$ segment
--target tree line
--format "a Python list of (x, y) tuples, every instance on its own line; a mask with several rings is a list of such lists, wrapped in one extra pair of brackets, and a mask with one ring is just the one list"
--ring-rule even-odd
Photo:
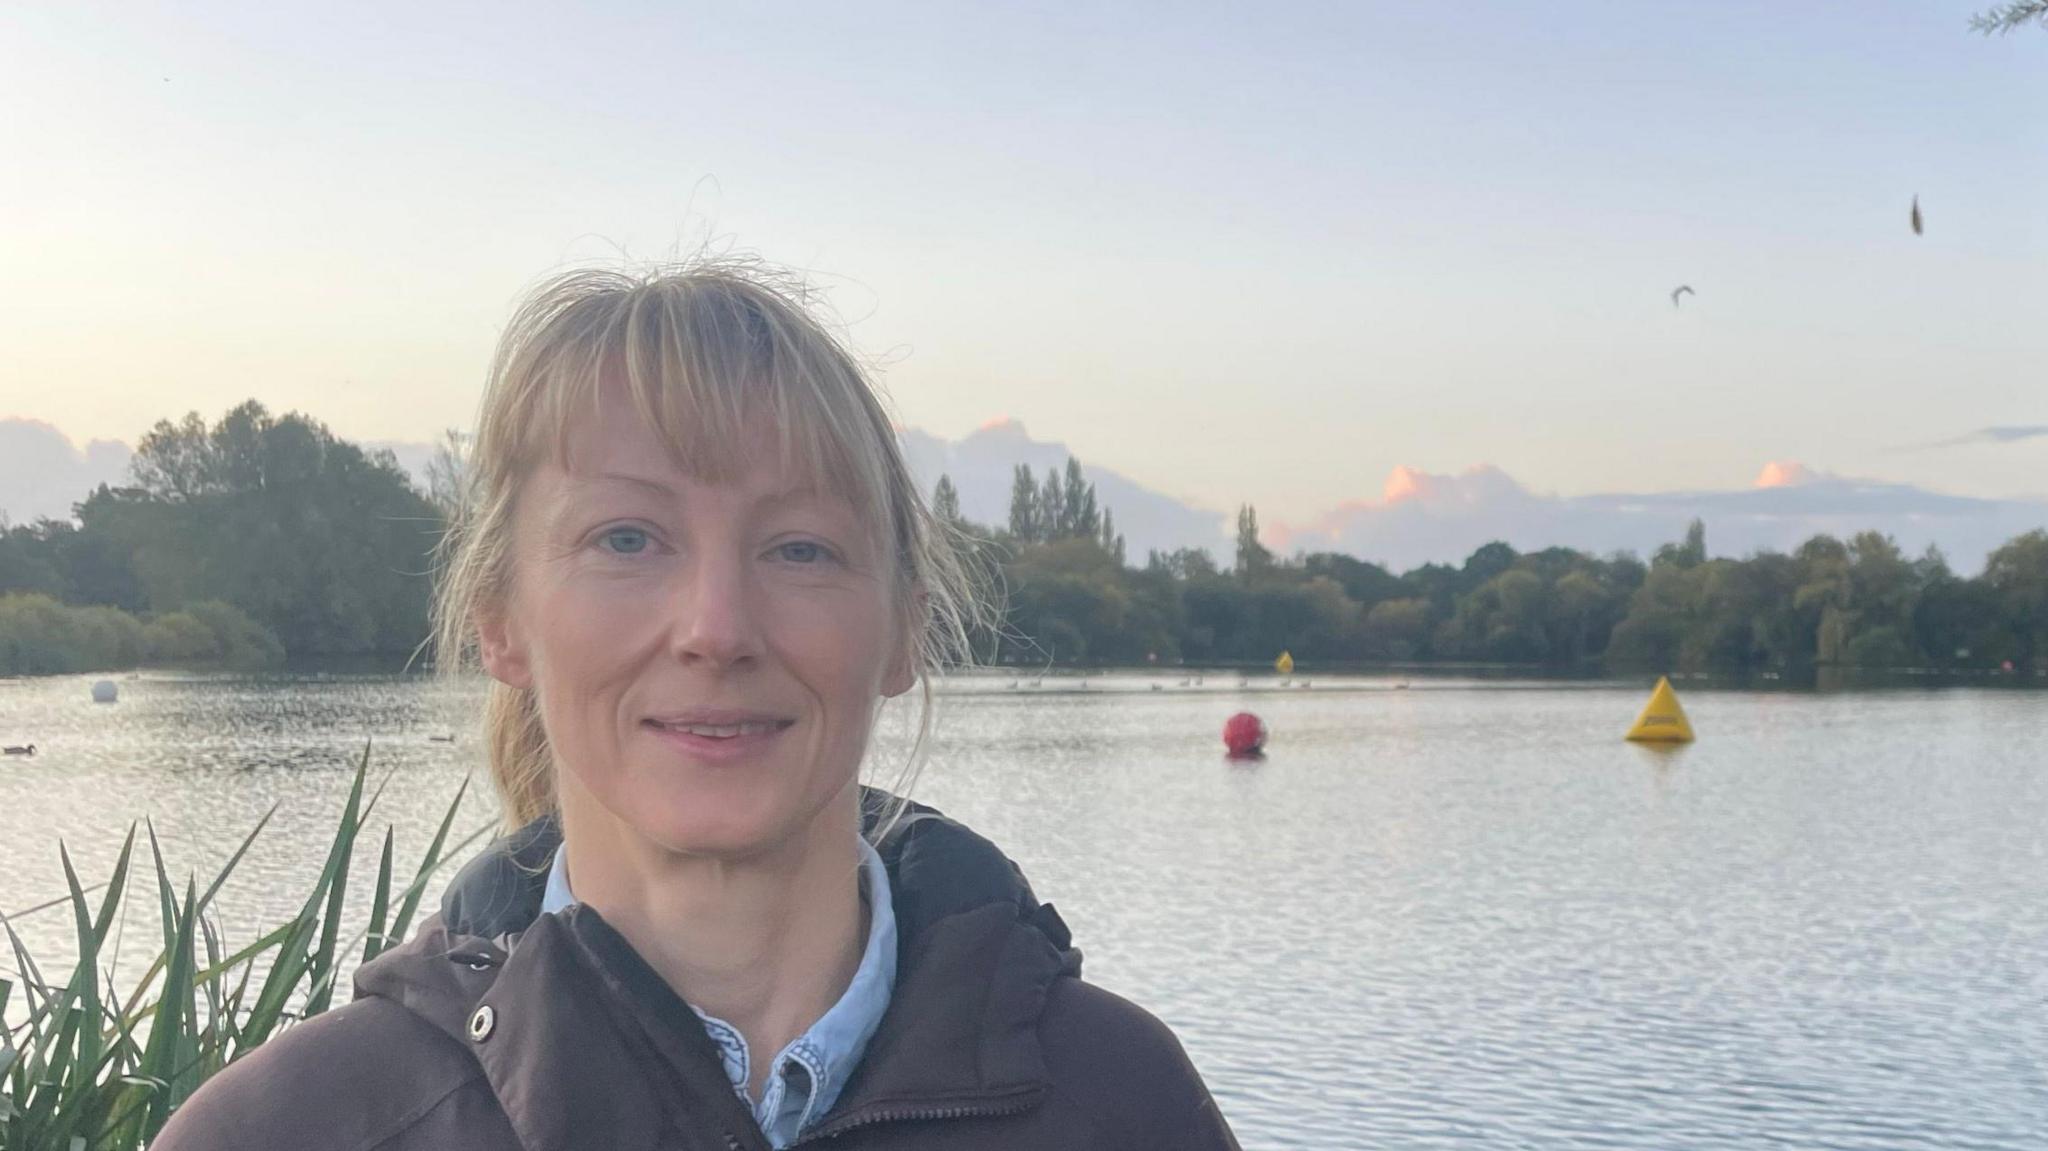
[[(1127, 562), (1123, 537), (1078, 458), (1039, 476), (1018, 465), (1004, 524), (968, 522), (950, 477), (939, 477), (931, 504), (1005, 593), (1003, 624), (978, 637), (981, 659), (1017, 665), (1266, 664), (1284, 649), (1303, 661), (1337, 664), (1457, 662), (1573, 669), (1803, 673), (1819, 667), (2048, 668), (2048, 531), (2029, 532), (1998, 548), (1978, 577), (1958, 577), (1935, 550), (1909, 557), (1886, 535), (1816, 536), (1793, 552), (1710, 559), (1701, 523), (1645, 560), (1626, 553), (1598, 557), (1563, 547), (1522, 554), (1503, 542), (1484, 545), (1459, 564), (1430, 563), (1401, 574), (1346, 554), (1319, 551), (1280, 558), (1260, 542), (1256, 509), (1240, 507), (1228, 566), (1203, 547), (1148, 552), (1141, 566)], [(101, 486), (75, 507), (76, 518), (0, 527), (0, 674), (29, 674), (161, 664), (245, 667), (343, 659), (402, 663), (426, 637), (434, 548), (460, 495), (461, 439), (447, 437), (420, 490), (388, 452), (366, 452), (302, 413), (273, 414), (249, 400), (210, 424), (196, 414), (158, 422), (139, 442), (128, 486)]]
[[(1233, 562), (1227, 569), (1202, 547), (1150, 552), (1139, 568), (1125, 564), (1120, 543), (1088, 529), (1098, 501), (1072, 458), (1064, 476), (1037, 485), (1019, 468), (1006, 526), (978, 525), (960, 518), (949, 478), (941, 477), (936, 505), (978, 549), (1008, 592), (1004, 627), (981, 638), (985, 657), (1012, 664), (1267, 664), (1283, 649), (1299, 660), (1338, 664), (1455, 662), (1586, 669), (1808, 674), (1819, 668), (2048, 669), (2048, 531), (2029, 531), (1998, 548), (1976, 578), (1959, 577), (1935, 548), (1910, 558), (1887, 535), (1815, 536), (1790, 554), (1763, 552), (1742, 559), (1709, 557), (1702, 522), (1646, 560), (1625, 552), (1601, 557), (1559, 546), (1525, 554), (1502, 542), (1488, 543), (1458, 564), (1429, 563), (1400, 574), (1344, 553), (1314, 552), (1280, 558), (1261, 543), (1255, 507), (1239, 508)], [(1047, 518), (1049, 505), (1069, 509), (1064, 519)]]
[(31, 674), (161, 664), (249, 668), (275, 665), (285, 660), (396, 659), (412, 652), (427, 632), (431, 553), (445, 521), (388, 452), (368, 453), (298, 412), (276, 417), (251, 399), (209, 425), (197, 413), (156, 423), (137, 445), (128, 486), (102, 485), (75, 506), (75, 519), (0, 526), (0, 674)]

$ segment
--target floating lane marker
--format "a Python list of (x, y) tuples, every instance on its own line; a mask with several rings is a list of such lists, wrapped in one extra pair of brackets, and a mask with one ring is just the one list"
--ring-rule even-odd
[(1649, 701), (1625, 737), (1629, 742), (1688, 743), (1695, 739), (1692, 727), (1668, 679), (1661, 676)]

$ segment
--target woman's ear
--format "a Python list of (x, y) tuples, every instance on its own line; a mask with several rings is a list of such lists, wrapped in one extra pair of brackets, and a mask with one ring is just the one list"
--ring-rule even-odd
[(501, 608), (477, 611), (474, 620), (479, 642), (479, 657), (486, 672), (500, 682), (520, 690), (532, 687), (531, 661), (520, 629)]
[(916, 675), (918, 640), (926, 616), (928, 597), (921, 582), (913, 588), (911, 620), (906, 622), (894, 647), (889, 666), (885, 672), (882, 692), (885, 697), (894, 698), (908, 691), (915, 681)]

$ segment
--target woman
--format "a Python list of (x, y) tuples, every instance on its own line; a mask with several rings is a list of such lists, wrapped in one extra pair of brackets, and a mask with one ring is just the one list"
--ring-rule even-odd
[(491, 769), (516, 834), (465, 872), (418, 937), (359, 971), (356, 1002), (296, 1027), (215, 1078), (176, 1113), (155, 1148), (681, 1148), (726, 1151), (830, 1141), (835, 1148), (1235, 1148), (1234, 1139), (1174, 1037), (1146, 1012), (1084, 982), (1065, 928), (993, 846), (934, 813), (861, 788), (857, 778), (881, 704), (920, 685), (928, 735), (931, 673), (964, 649), (976, 605), (961, 568), (909, 477), (885, 413), (856, 363), (806, 312), (798, 294), (749, 269), (709, 266), (645, 277), (579, 272), (546, 284), (519, 312), (499, 347), (471, 460), (471, 506), (454, 537), (439, 602), (441, 652), (474, 653), (493, 680), (486, 718)]

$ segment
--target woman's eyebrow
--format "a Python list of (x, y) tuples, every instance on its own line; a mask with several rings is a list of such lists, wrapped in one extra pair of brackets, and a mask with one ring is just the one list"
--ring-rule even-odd
[(757, 497), (754, 502), (758, 508), (773, 509), (806, 505), (822, 505), (830, 501), (825, 500), (817, 489), (809, 485), (794, 485), (776, 491), (765, 493)]
[(671, 486), (658, 480), (628, 473), (600, 472), (581, 476), (571, 476), (571, 483), (579, 487), (590, 487), (609, 483), (638, 489), (650, 494), (674, 500), (678, 495)]
[[(759, 495), (751, 502), (758, 511), (772, 511), (796, 508), (814, 508), (827, 511), (846, 506), (843, 500), (826, 494), (812, 484), (799, 483)], [(607, 471), (571, 476), (572, 486), (585, 488), (613, 485), (628, 487), (670, 501), (680, 500), (679, 492), (671, 485), (650, 477), (629, 473)]]

